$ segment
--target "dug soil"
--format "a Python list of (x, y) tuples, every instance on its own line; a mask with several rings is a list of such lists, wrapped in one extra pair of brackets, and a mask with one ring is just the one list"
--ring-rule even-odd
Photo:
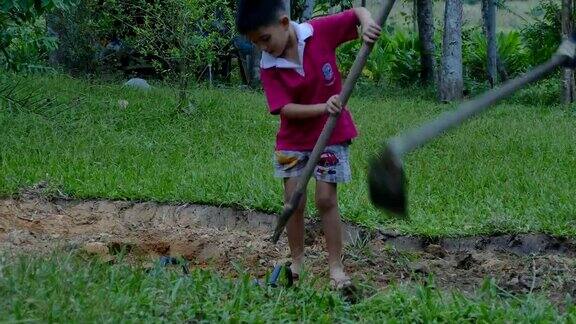
[[(288, 250), (285, 235), (276, 246), (269, 241), (275, 222), (275, 215), (209, 206), (191, 205), (168, 205), (146, 202), (104, 201), (80, 201), (61, 199), (48, 199), (33, 195), (23, 195), (17, 198), (0, 199), (0, 252), (11, 254), (45, 254), (58, 249), (94, 255), (104, 261), (113, 262), (120, 251), (145, 265), (155, 264), (160, 256), (175, 256), (185, 258), (191, 267), (208, 268), (227, 276), (237, 276), (243, 271), (254, 277), (263, 277), (275, 264), (288, 260)], [(448, 290), (458, 289), (465, 294), (473, 294), (488, 277), (494, 279), (504, 292), (512, 294), (543, 293), (560, 306), (568, 295), (576, 297), (576, 252), (574, 240), (539, 234), (439, 239), (406, 236), (390, 231), (368, 231), (346, 223), (343, 235), (346, 242), (345, 265), (354, 279), (371, 293), (392, 283), (423, 281), (433, 277), (438, 287)], [(321, 226), (316, 220), (306, 223), (306, 264), (310, 273), (323, 278), (327, 276), (326, 256)]]

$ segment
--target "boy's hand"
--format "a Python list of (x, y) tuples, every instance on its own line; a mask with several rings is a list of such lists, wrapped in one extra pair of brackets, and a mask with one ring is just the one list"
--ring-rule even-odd
[(376, 23), (372, 17), (371, 13), (367, 9), (363, 7), (357, 7), (353, 9), (357, 16), (360, 21), (362, 29), (362, 35), (363, 41), (369, 44), (372, 44), (376, 42), (380, 35), (382, 30), (381, 26)]
[(334, 96), (330, 97), (326, 103), (326, 111), (330, 114), (335, 115), (340, 113), (342, 109), (342, 104), (339, 95), (332, 95)]
[(370, 16), (370, 18), (363, 22), (362, 24), (363, 38), (364, 42), (371, 44), (376, 42), (378, 39), (381, 33), (381, 26), (379, 26)]

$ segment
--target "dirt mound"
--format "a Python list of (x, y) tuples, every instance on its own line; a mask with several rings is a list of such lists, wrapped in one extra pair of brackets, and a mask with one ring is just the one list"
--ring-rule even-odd
[(57, 247), (68, 249), (81, 249), (94, 247), (96, 242), (106, 246), (110, 255), (122, 250), (137, 258), (153, 260), (162, 255), (184, 257), (197, 266), (211, 265), (218, 269), (225, 269), (235, 262), (263, 273), (274, 261), (282, 258), (287, 253), (284, 242), (275, 246), (264, 240), (270, 235), (268, 230), (272, 224), (272, 218), (264, 214), (239, 212), (232, 209), (223, 209), (214, 207), (186, 205), (179, 206), (148, 203), (115, 202), (107, 201), (76, 201), (58, 200), (50, 202), (42, 199), (32, 199), (16, 200), (9, 199), (0, 201), (0, 247), (4, 250), (16, 252), (47, 252)]
[[(227, 208), (192, 205), (162, 205), (154, 203), (139, 203), (116, 201), (75, 201), (59, 199), (49, 201), (33, 195), (23, 195), (20, 199), (0, 199), (0, 250), (10, 253), (45, 253), (61, 247), (70, 250), (81, 249), (107, 260), (113, 260), (116, 252), (125, 251), (131, 258), (145, 262), (156, 262), (159, 256), (167, 255), (183, 257), (189, 261), (191, 267), (209, 267), (223, 274), (236, 275), (241, 268), (258, 277), (264, 275), (275, 263), (286, 261), (289, 255), (285, 236), (275, 245), (269, 242), (276, 216)], [(347, 224), (343, 236), (346, 242), (345, 264), (354, 278), (377, 287), (385, 287), (391, 282), (423, 280), (432, 274), (440, 287), (448, 289), (457, 288), (467, 293), (472, 292), (487, 278), (493, 278), (506, 290), (513, 293), (543, 292), (556, 302), (562, 302), (567, 294), (576, 297), (576, 259), (573, 241), (544, 235), (512, 235), (451, 239), (434, 239), (403, 236), (393, 232), (368, 232)], [(327, 276), (326, 258), (320, 226), (317, 222), (307, 222), (306, 249), (307, 268), (316, 275)]]

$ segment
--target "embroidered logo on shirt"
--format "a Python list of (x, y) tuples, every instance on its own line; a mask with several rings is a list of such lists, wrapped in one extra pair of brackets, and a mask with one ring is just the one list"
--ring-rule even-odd
[(323, 65), (322, 70), (326, 84), (326, 85), (330, 85), (333, 83), (334, 79), (334, 75), (332, 67), (330, 64), (331, 63), (327, 63)]

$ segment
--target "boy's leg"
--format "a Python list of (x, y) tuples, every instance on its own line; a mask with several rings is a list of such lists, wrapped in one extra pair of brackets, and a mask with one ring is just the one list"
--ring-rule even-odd
[[(306, 202), (306, 193), (304, 193), (299, 205), (290, 218), (286, 226), (292, 261), (291, 271), (295, 274), (299, 276), (304, 259), (304, 213)], [(298, 180), (298, 177), (284, 178), (284, 199), (286, 204), (290, 199), (292, 194), (296, 188)]]
[(319, 211), (322, 220), (323, 228), (326, 240), (328, 255), (328, 260), (330, 271), (330, 278), (336, 282), (334, 283), (338, 286), (345, 283), (350, 280), (344, 270), (342, 262), (342, 234), (340, 217), (338, 208), (337, 191), (337, 187), (336, 183), (331, 183), (320, 181), (316, 181), (316, 206)]

